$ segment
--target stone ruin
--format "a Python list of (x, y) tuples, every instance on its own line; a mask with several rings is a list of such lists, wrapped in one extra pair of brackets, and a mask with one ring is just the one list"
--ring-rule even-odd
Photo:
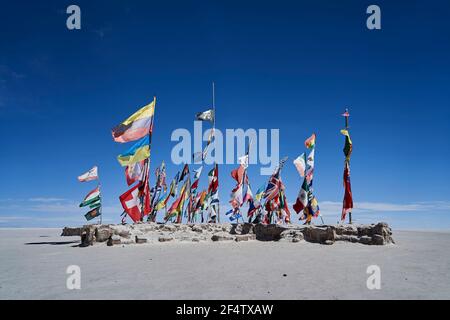
[(330, 245), (340, 241), (370, 245), (385, 245), (394, 243), (391, 229), (387, 223), (380, 222), (376, 224), (364, 225), (345, 224), (339, 225), (313, 225), (305, 226), (299, 225), (253, 224), (249, 223), (239, 224), (175, 224), (141, 223), (129, 225), (87, 225), (77, 228), (64, 227), (61, 236), (81, 236), (81, 247), (91, 246), (95, 243), (105, 243), (109, 246), (117, 245), (168, 242), (184, 242), (249, 241), (255, 240), (264, 241), (280, 241), (297, 243), (303, 241)]

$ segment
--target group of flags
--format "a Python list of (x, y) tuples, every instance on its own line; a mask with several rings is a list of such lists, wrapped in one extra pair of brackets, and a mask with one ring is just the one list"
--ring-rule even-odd
[[(85, 218), (89, 221), (97, 217), (101, 216), (101, 201), (100, 184), (98, 183), (97, 187), (88, 193), (78, 207), (89, 207), (90, 210), (85, 214)], [(98, 168), (99, 167), (95, 166), (85, 173), (79, 176), (78, 179), (81, 182), (86, 182), (100, 179), (99, 178), (98, 173)]]
[[(124, 224), (127, 215), (135, 222), (142, 221), (146, 215), (148, 221), (155, 221), (158, 211), (165, 209), (164, 220), (181, 223), (184, 216), (188, 223), (196, 223), (201, 216), (201, 222), (205, 221), (203, 213), (208, 212), (207, 222), (220, 222), (218, 185), (219, 186), (218, 167), (217, 163), (208, 173), (208, 188), (199, 191), (200, 178), (203, 170), (203, 165), (194, 170), (192, 181), (189, 166), (185, 164), (182, 171), (177, 173), (168, 187), (166, 180), (166, 167), (164, 162), (155, 170), (156, 182), (150, 190), (149, 183), (150, 153), (156, 98), (152, 102), (137, 111), (119, 125), (112, 129), (113, 140), (119, 143), (135, 142), (134, 144), (116, 158), (125, 169), (126, 182), (130, 189), (118, 197), (124, 210), (121, 216)], [(291, 216), (286, 195), (286, 189), (281, 177), (281, 171), (288, 157), (283, 158), (269, 179), (267, 184), (262, 185), (253, 195), (248, 175), (250, 141), (246, 154), (239, 158), (239, 166), (231, 172), (231, 177), (237, 182), (231, 193), (230, 204), (232, 208), (226, 214), (231, 221), (243, 220), (241, 210), (245, 203), (248, 207), (247, 216), (248, 222), (259, 223), (290, 223)], [(304, 152), (292, 162), (303, 181), (293, 208), (296, 213), (302, 213), (300, 220), (306, 220), (304, 224), (310, 224), (313, 217), (321, 216), (317, 199), (314, 194), (313, 185), (316, 137), (314, 132), (304, 143), (309, 152), (308, 157)], [(347, 213), (351, 213), (353, 203), (350, 179), (350, 158), (352, 151), (352, 143), (348, 130), (348, 110), (343, 115), (346, 119), (346, 128), (340, 131), (345, 137), (344, 153), (345, 157), (344, 176), (344, 196), (341, 220), (345, 220)], [(79, 207), (89, 207), (90, 211), (84, 215), (88, 221), (101, 216), (101, 203), (100, 182), (97, 187), (88, 193), (81, 203)], [(207, 121), (213, 123), (205, 149), (201, 152), (193, 155), (194, 161), (203, 161), (209, 147), (214, 140), (215, 118), (214, 108), (196, 114), (196, 120)], [(99, 180), (96, 166), (77, 178), (81, 182)], [(169, 198), (175, 199), (169, 207)], [(181, 183), (181, 188), (178, 193), (178, 187)]]
[(306, 153), (303, 153), (293, 161), (293, 163), (299, 174), (304, 179), (295, 203), (292, 208), (298, 213), (303, 212), (299, 220), (306, 220), (304, 224), (310, 224), (313, 217), (318, 217), (320, 214), (320, 210), (317, 199), (313, 192), (313, 181), (314, 169), (315, 155), (316, 135), (314, 132), (305, 142), (305, 147), (310, 150), (308, 155), (306, 158)]
[(142, 221), (143, 217), (149, 214), (152, 210), (149, 185), (150, 150), (156, 101), (156, 96), (152, 102), (146, 105), (137, 111), (116, 127), (112, 129), (112, 136), (114, 141), (120, 143), (135, 142), (128, 150), (118, 156), (117, 159), (121, 166), (125, 167), (125, 173), (127, 184), (132, 187), (121, 195), (119, 199), (124, 210), (122, 217), (123, 224), (127, 215), (135, 222)]
[(285, 191), (285, 186), (282, 180), (281, 175), (281, 171), (288, 158), (286, 157), (281, 159), (279, 164), (269, 179), (263, 197), (265, 201), (264, 203), (265, 213), (263, 217), (262, 222), (267, 224), (275, 222), (279, 224), (280, 223), (290, 223), (291, 219), (291, 214), (289, 209)]
[[(158, 211), (165, 209), (164, 220), (166, 222), (171, 221), (177, 223), (181, 223), (184, 216), (188, 223), (196, 222), (201, 214), (201, 221), (204, 221), (203, 211), (209, 211), (208, 222), (215, 222), (218, 217), (219, 212), (218, 179), (218, 166), (216, 163), (208, 175), (208, 188), (199, 192), (198, 190), (203, 169), (203, 165), (194, 170), (192, 180), (189, 165), (185, 164), (182, 171), (177, 173), (171, 182), (169, 188), (167, 188), (166, 181), (165, 164), (156, 169), (156, 185), (150, 189), (150, 201), (151, 213), (148, 220), (154, 222)], [(214, 127), (212, 127), (205, 150), (198, 155), (193, 155), (195, 162), (204, 160), (206, 155), (207, 150), (214, 138)], [(214, 112), (212, 109), (196, 114), (196, 119), (202, 121), (209, 121), (214, 123)], [(169, 205), (170, 198), (174, 198), (173, 204)], [(179, 184), (182, 187), (178, 190)]]

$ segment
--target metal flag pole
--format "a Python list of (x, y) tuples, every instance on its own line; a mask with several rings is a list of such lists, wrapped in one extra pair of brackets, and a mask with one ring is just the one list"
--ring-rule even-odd
[[(215, 149), (215, 134), (216, 118), (215, 99), (215, 83), (213, 80), (212, 85), (212, 97), (213, 117), (213, 137), (212, 137), (214, 141), (213, 140), (214, 145), (213, 146), (214, 152), (216, 152)], [(220, 223), (220, 201), (219, 204), (217, 206), (217, 222)], [(216, 169), (216, 163), (214, 163), (214, 168), (215, 170), (218, 169), (218, 165)], [(216, 174), (216, 172), (213, 173)], [(218, 189), (217, 192), (218, 194)]]
[[(345, 111), (346, 116), (344, 117), (345, 119), (345, 128), (348, 132), (349, 126), (349, 115), (348, 108), (346, 108)], [(353, 212), (349, 211), (349, 224), (352, 224), (352, 213)], [(350, 166), (349, 159), (346, 158), (345, 162), (347, 167), (348, 164), (348, 168)]]

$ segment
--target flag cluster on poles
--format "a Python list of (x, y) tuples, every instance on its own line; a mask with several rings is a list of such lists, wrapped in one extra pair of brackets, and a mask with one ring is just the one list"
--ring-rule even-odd
[(117, 158), (121, 166), (125, 167), (125, 173), (127, 185), (132, 187), (120, 196), (119, 199), (124, 210), (122, 222), (124, 223), (127, 214), (134, 222), (142, 221), (143, 217), (149, 214), (152, 210), (152, 200), (150, 196), (149, 179), (150, 157), (150, 151), (151, 139), (153, 131), (153, 124), (156, 101), (156, 96), (152, 102), (137, 111), (117, 126), (112, 129), (112, 136), (114, 141), (120, 143), (134, 142), (134, 144), (121, 154)]
[(345, 117), (346, 129), (341, 130), (341, 132), (345, 137), (345, 142), (343, 152), (345, 156), (344, 169), (343, 177), (344, 193), (343, 206), (342, 208), (341, 221), (345, 221), (346, 215), (352, 211), (353, 207), (353, 202), (351, 186), (350, 177), (350, 158), (352, 151), (352, 142), (348, 130), (348, 119), (350, 115), (347, 109), (346, 111), (341, 115)]
[(305, 142), (305, 147), (311, 150), (306, 158), (306, 153), (303, 153), (293, 161), (295, 167), (302, 178), (304, 178), (302, 185), (293, 208), (296, 213), (303, 212), (299, 220), (306, 220), (306, 224), (310, 223), (312, 218), (320, 216), (320, 211), (318, 202), (313, 192), (313, 183), (314, 167), (315, 155), (316, 135), (313, 133)]
[[(100, 184), (98, 184), (96, 188), (88, 193), (78, 207), (89, 207), (90, 210), (83, 216), (89, 221), (101, 215), (101, 201)], [(98, 174), (98, 170), (97, 166), (95, 166), (85, 173), (79, 176), (78, 179), (80, 182), (84, 182), (91, 181), (99, 179)]]
[(266, 212), (262, 222), (268, 224), (272, 223), (275, 219), (276, 223), (290, 223), (290, 212), (285, 192), (285, 187), (282, 181), (281, 176), (281, 171), (284, 165), (287, 160), (287, 156), (286, 158), (281, 159), (279, 164), (269, 179), (265, 191), (263, 195), (264, 200), (264, 207)]

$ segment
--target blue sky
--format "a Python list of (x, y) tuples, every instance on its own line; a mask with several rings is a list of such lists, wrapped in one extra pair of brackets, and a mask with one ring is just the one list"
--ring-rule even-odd
[[(448, 26), (449, 2), (434, 1), (276, 1), (77, 1), (82, 13), (82, 30), (70, 31), (66, 28), (66, 9), (73, 1), (4, 2), (0, 11), (0, 133), (3, 138), (0, 164), (3, 169), (0, 187), (0, 227), (55, 227), (84, 223), (83, 212), (77, 205), (95, 183), (79, 183), (75, 177), (97, 164), (100, 171), (104, 201), (104, 222), (119, 222), (120, 208), (118, 196), (127, 189), (123, 171), (115, 157), (129, 146), (112, 142), (110, 129), (157, 95), (158, 99), (152, 148), (152, 169), (166, 160), (169, 181), (180, 168), (170, 163), (170, 152), (175, 143), (170, 141), (171, 132), (179, 127), (193, 131), (193, 114), (208, 108), (211, 100), (211, 82), (216, 81), (217, 128), (280, 128), (280, 157), (289, 156), (283, 175), (289, 202), (294, 202), (301, 182), (291, 161), (304, 151), (303, 142), (313, 132), (317, 132), (315, 189), (326, 223), (338, 221), (342, 199), (343, 139), (339, 132), (343, 125), (342, 110), (349, 106), (351, 131), (354, 147), (351, 176), (355, 204), (354, 217), (358, 222), (388, 221), (397, 229), (450, 229), (449, 125), (450, 33)], [(366, 28), (366, 7), (374, 2), (382, 8), (382, 30), (371, 31)], [(225, 205), (234, 182), (228, 173), (236, 166), (221, 165), (220, 170), (220, 198)], [(261, 186), (269, 177), (259, 176), (259, 165), (252, 165), (248, 171), (253, 185)]]

